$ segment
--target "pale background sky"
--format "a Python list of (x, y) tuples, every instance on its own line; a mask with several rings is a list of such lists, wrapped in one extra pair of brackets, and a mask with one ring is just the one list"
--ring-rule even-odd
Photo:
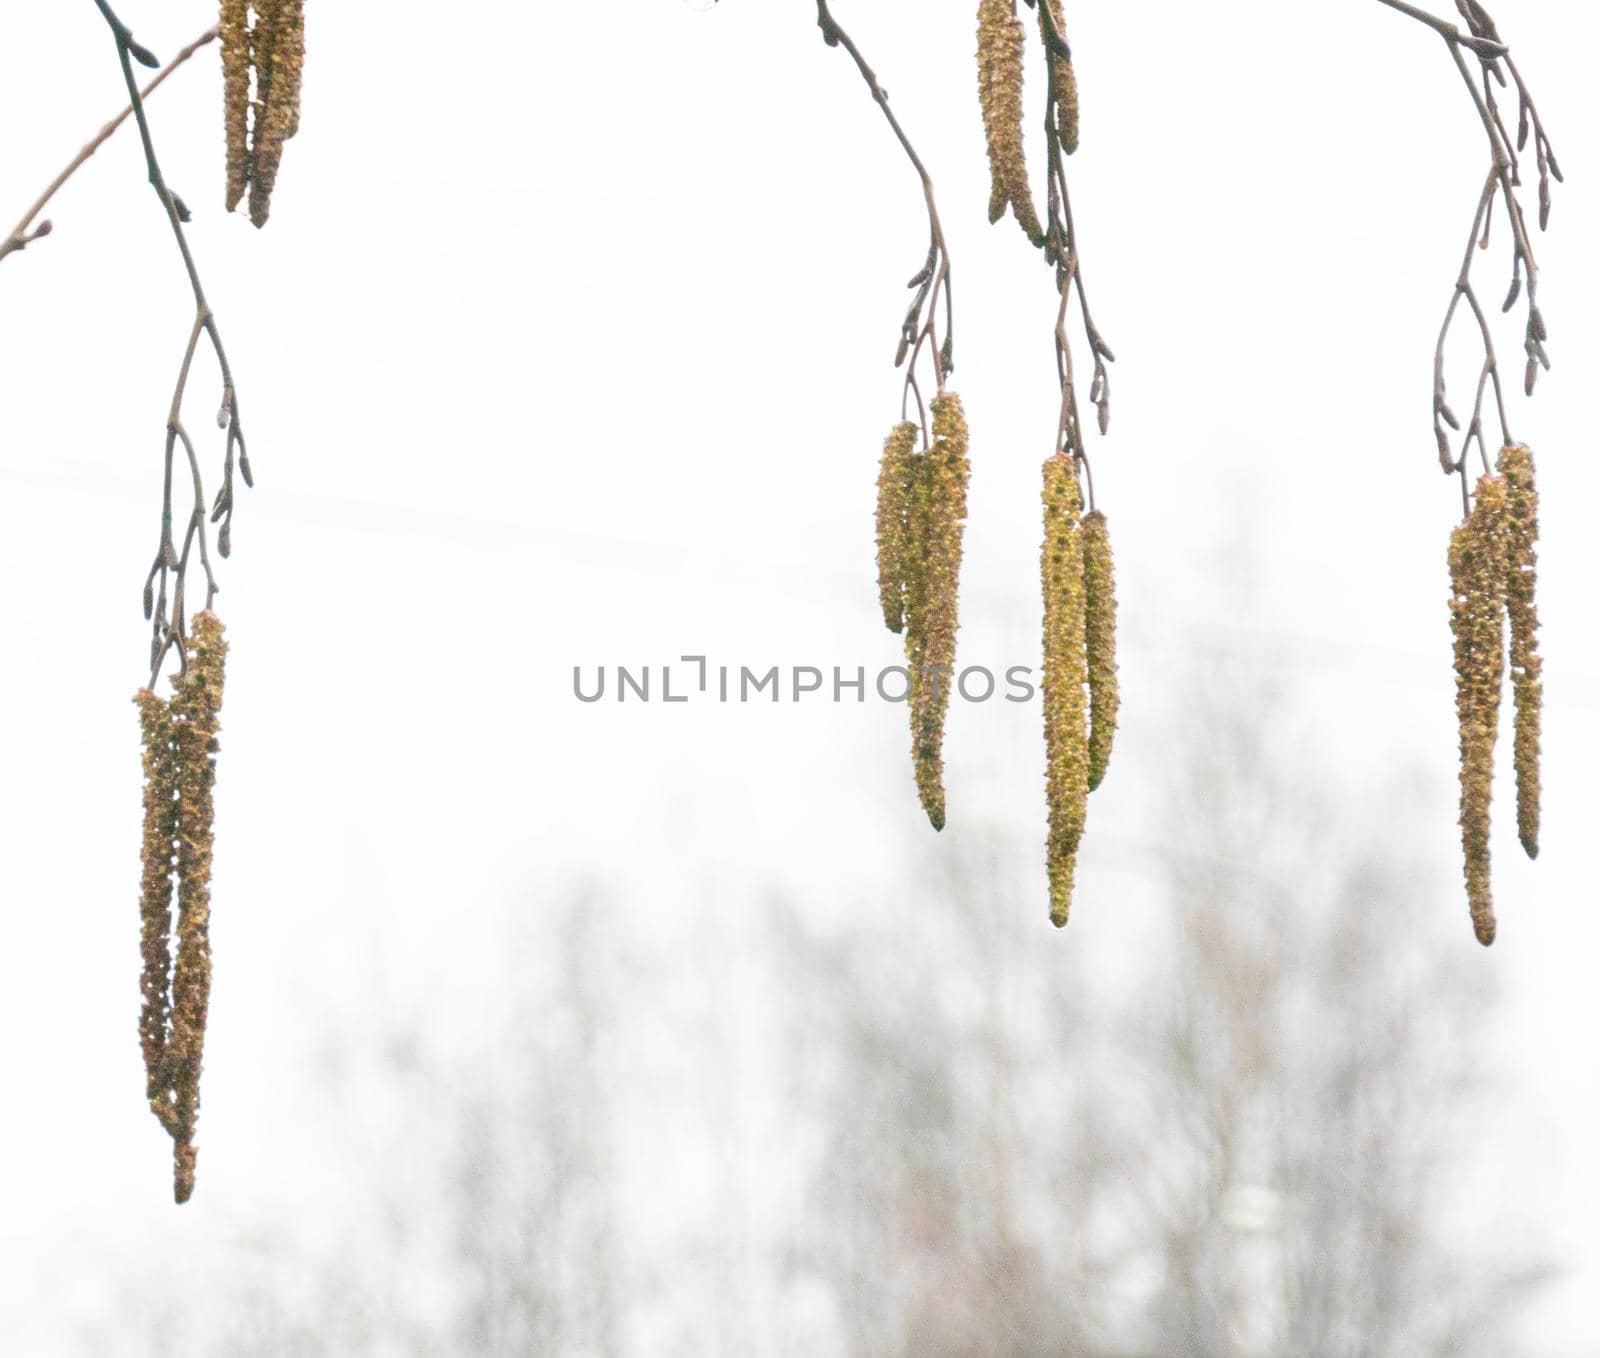
[[(679, 929), (687, 900), (767, 883), (818, 896), (879, 881), (917, 817), (898, 706), (582, 707), (571, 698), (572, 665), (659, 664), (693, 652), (730, 665), (886, 666), (898, 655), (874, 614), (870, 501), (879, 445), (899, 406), (893, 334), (926, 237), (917, 186), (846, 56), (821, 44), (807, 0), (627, 0), (615, 5), (312, 5), (302, 134), (288, 148), (267, 230), (224, 216), (216, 52), (204, 53), (150, 103), (165, 172), (197, 213), (190, 235), (236, 371), (258, 486), (241, 503), (218, 606), (232, 641), (218, 796), (214, 990), (196, 1202), (171, 1208), (167, 1141), (143, 1106), (136, 1044), (138, 739), (130, 698), (145, 674), (139, 593), (158, 528), (162, 423), (191, 311), (186, 284), (130, 130), (119, 134), (50, 205), (55, 234), (0, 266), (0, 501), (8, 722), (0, 794), (7, 975), (0, 1014), (9, 1077), (0, 1127), (0, 1348), (49, 1354), (54, 1320), (95, 1303), (105, 1284), (81, 1261), (106, 1242), (180, 1254), (231, 1245), (229, 1206), (283, 1200), (333, 1214), (340, 1167), (321, 1158), (304, 1035), (369, 1021), (372, 994), (446, 1032), (475, 1021), (487, 962), (520, 944), (500, 924), (557, 884), (592, 876), (639, 903), (641, 940)], [(1236, 0), (1223, 4), (1073, 5), (1085, 122), (1070, 177), (1097, 319), (1116, 353), (1112, 434), (1093, 449), (1123, 573), (1125, 744), (1139, 749), (1175, 637), (1199, 619), (1223, 656), (1278, 671), (1305, 714), (1309, 779), (1354, 785), (1420, 765), (1438, 814), (1409, 832), (1440, 873), (1421, 909), (1458, 914), (1457, 946), (1474, 949), (1453, 861), (1454, 736), (1443, 551), (1460, 502), (1438, 469), (1427, 417), (1432, 347), (1483, 173), (1483, 138), (1447, 53), (1429, 32), (1368, 0), (1320, 6)], [(1502, 940), (1479, 960), (1506, 983), (1505, 1045), (1519, 1076), (1503, 1161), (1571, 1272), (1538, 1303), (1528, 1353), (1600, 1353), (1600, 1090), (1592, 768), (1597, 750), (1593, 430), (1584, 419), (1599, 358), (1590, 64), (1600, 25), (1590, 6), (1503, 0), (1495, 11), (1533, 87), (1568, 176), (1539, 252), (1554, 371), (1511, 418), (1541, 459), (1546, 683), (1545, 851), (1535, 866), (1516, 855), (1502, 788), (1496, 845)], [(837, 0), (936, 179), (956, 271), (957, 380), (974, 432), (961, 659), (1002, 668), (1036, 656), (1038, 474), (1055, 422), (1049, 279), (1011, 224), (990, 229), (967, 2)], [(92, 4), (8, 5), (0, 18), (0, 218), (8, 224), (120, 101), (114, 49)], [(981, 818), (1043, 827), (1037, 709), (996, 703), (953, 710), (947, 744), (952, 832)], [(1080, 909), (1063, 937), (1047, 929), (1045, 887), (997, 912), (996, 927), (1036, 931), (1038, 946), (1119, 954), (1116, 874), (1160, 833), (1135, 787), (1107, 783), (1086, 838)], [(163, 57), (206, 25), (208, 8), (126, 2), (122, 17)], [(1233, 548), (1262, 565), (1258, 597), (1242, 614), (1209, 564)], [(208, 440), (217, 387), (205, 364), (192, 385), (191, 425)], [(1497, 300), (1507, 268), (1498, 250), (1479, 267)], [(1508, 317), (1500, 349), (1515, 370), (1520, 333)]]

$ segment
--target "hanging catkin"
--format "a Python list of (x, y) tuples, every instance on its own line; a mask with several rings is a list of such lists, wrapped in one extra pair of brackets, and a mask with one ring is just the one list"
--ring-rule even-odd
[(1058, 453), (1043, 464), (1044, 533), (1040, 560), (1044, 609), (1043, 642), (1043, 688), (1048, 818), (1047, 856), (1051, 922), (1060, 928), (1068, 922), (1074, 885), (1076, 854), (1085, 825), (1089, 779), (1089, 763), (1086, 730), (1086, 687), (1088, 682), (1084, 534), (1080, 518), (1082, 505), (1074, 462)]
[(1502, 450), (1498, 466), (1506, 485), (1507, 608), (1510, 632), (1510, 662), (1515, 710), (1514, 745), (1519, 839), (1530, 859), (1537, 856), (1539, 847), (1542, 662), (1538, 651), (1536, 589), (1538, 502), (1533, 457), (1526, 445), (1509, 445)]
[(303, 0), (255, 0), (257, 19), (252, 36), (251, 48), (256, 84), (250, 163), (250, 218), (258, 228), (266, 223), (284, 144), (298, 129), (304, 50)]
[(1074, 154), (1079, 145), (1079, 108), (1078, 89), (1072, 59), (1052, 49), (1049, 40), (1049, 24), (1053, 24), (1055, 33), (1065, 42), (1065, 30), (1059, 0), (1039, 0), (1039, 22), (1041, 34), (1046, 43), (1048, 73), (1056, 109), (1055, 130), (1062, 149), (1068, 155)]
[(139, 1035), (146, 1075), (147, 1098), (159, 1118), (168, 1110), (164, 1096), (165, 1058), (169, 1018), (171, 905), (176, 857), (177, 814), (177, 778), (172, 743), (172, 720), (169, 705), (148, 689), (141, 689), (136, 696), (141, 727), (144, 780), (144, 817), (141, 859), (141, 1001)]
[(1485, 947), (1495, 941), (1496, 923), (1491, 892), (1489, 835), (1493, 765), (1505, 648), (1503, 619), (1506, 601), (1505, 481), (1487, 475), (1478, 482), (1476, 500), (1466, 521), (1454, 530), (1450, 543), (1451, 619), (1454, 643), (1460, 758), (1460, 821), (1467, 892), (1475, 934)]
[(199, 1105), (199, 1088), (211, 977), (209, 922), (214, 811), (213, 788), (226, 647), (221, 621), (208, 611), (194, 617), (185, 668), (172, 702), (174, 742), (178, 797), (178, 893), (177, 952), (173, 970), (168, 1066), (177, 1125), (175, 1140), (175, 1198), (183, 1203), (193, 1192), (195, 1159), (193, 1140)]
[(246, 191), (249, 176), (248, 117), (250, 98), (250, 36), (248, 28), (249, 0), (221, 0), (219, 22), (224, 90), (224, 122), (226, 153), (226, 207), (230, 212), (237, 206)]
[(1088, 789), (1094, 791), (1105, 777), (1113, 747), (1119, 707), (1118, 673), (1116, 655), (1116, 602), (1113, 554), (1105, 515), (1096, 509), (1082, 519), (1084, 566), (1085, 620), (1087, 675), (1090, 707)]
[(978, 68), (980, 101), (991, 173), (990, 221), (997, 221), (1009, 203), (1020, 226), (1035, 245), (1042, 244), (1044, 236), (1032, 199), (1024, 150), (1023, 113), (1023, 79), (1026, 31), (1015, 13), (1014, 0), (978, 0)]
[(877, 561), (880, 601), (885, 624), (891, 632), (900, 633), (904, 624), (907, 569), (907, 519), (910, 507), (917, 427), (915, 423), (907, 421), (896, 425), (885, 441), (879, 469), (876, 520)]
[[(174, 1196), (182, 1204), (193, 1193), (196, 1155), (194, 1141), (211, 973), (209, 927), (215, 761), (226, 649), (221, 622), (207, 610), (194, 616), (185, 646), (185, 665), (170, 703), (143, 689), (135, 698), (140, 710), (145, 781), (141, 893), (141, 995), (140, 1033), (150, 1108), (174, 1142)], [(173, 872), (177, 882), (176, 958), (171, 949)]]
[(920, 551), (921, 567), (910, 573), (907, 646), (915, 775), (921, 802), (935, 830), (945, 825), (945, 794), (943, 784), (942, 741), (950, 690), (955, 681), (954, 662), (958, 621), (958, 593), (969, 477), (968, 430), (959, 396), (945, 392), (932, 400), (932, 445), (929, 452), (913, 460), (924, 463), (919, 487), (915, 485), (909, 521), (921, 513), (922, 522), (908, 534), (914, 550)]

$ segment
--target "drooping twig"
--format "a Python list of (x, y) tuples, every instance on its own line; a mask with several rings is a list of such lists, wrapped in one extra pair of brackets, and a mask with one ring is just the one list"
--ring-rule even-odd
[[(1540, 230), (1548, 225), (1552, 183), (1563, 177), (1532, 97), (1489, 13), (1477, 0), (1455, 0), (1467, 30), (1400, 0), (1379, 1), (1429, 26), (1441, 36), (1472, 99), (1488, 143), (1490, 164), (1476, 204), (1469, 240), (1436, 345), (1434, 369), (1433, 423), (1442, 469), (1460, 477), (1464, 514), (1471, 505), (1469, 459), (1475, 444), (1483, 472), (1491, 471), (1491, 454), (1483, 429), (1484, 405), (1492, 389), (1503, 447), (1513, 443), (1491, 324), (1471, 279), (1475, 251), (1488, 247), (1497, 199), (1501, 202), (1512, 243), (1512, 279), (1501, 311), (1509, 311), (1525, 296), (1524, 353), (1524, 392), (1531, 396), (1540, 370), (1549, 368), (1546, 325), (1537, 299), (1538, 269), (1520, 196), (1522, 157), (1531, 135), (1538, 178)], [(1445, 347), (1463, 301), (1474, 318), (1483, 348), (1471, 414), (1465, 428), (1446, 399)], [(1518, 101), (1517, 132), (1510, 133), (1495, 97), (1495, 88), (1515, 88)], [(1469, 52), (1479, 60), (1476, 75), (1466, 57)], [(1447, 430), (1462, 435), (1458, 451)]]
[[(1096, 510), (1092, 471), (1082, 430), (1068, 324), (1070, 301), (1076, 291), (1084, 334), (1093, 368), (1088, 396), (1097, 411), (1097, 425), (1102, 435), (1109, 431), (1110, 391), (1108, 365), (1116, 359), (1095, 325), (1083, 281), (1080, 248), (1065, 175), (1065, 125), (1068, 110), (1062, 109), (1056, 81), (1048, 88), (1046, 112), (1048, 193), (1044, 254), (1053, 267), (1060, 303), (1053, 337), (1062, 396), (1054, 450), (1069, 454), (1085, 475), (1088, 512)], [(1071, 53), (1051, 3), (1039, 3), (1040, 24), (1047, 50), (1054, 60)]]
[[(945, 387), (953, 366), (953, 306), (949, 255), (929, 173), (890, 106), (888, 96), (852, 39), (834, 19), (827, 0), (817, 0), (817, 21), (826, 44), (847, 50), (920, 180), (928, 216), (929, 244), (924, 264), (908, 283), (915, 295), (901, 323), (894, 366), (905, 368), (900, 419), (885, 445), (879, 476), (876, 528), (879, 556), (879, 596), (888, 628), (902, 631), (908, 674), (914, 768), (920, 801), (934, 829), (943, 829), (946, 817), (942, 746), (956, 647), (959, 583), (969, 474), (968, 431), (959, 396)], [(931, 369), (933, 391), (925, 395), (918, 367)]]
[(1506, 49), (1502, 43), (1488, 37), (1475, 34), (1463, 34), (1456, 25), (1403, 0), (1380, 0), (1381, 3), (1431, 27), (1450, 43), (1470, 48), (1475, 54), (1488, 59), (1496, 59), (1505, 55)]
[[(102, 127), (90, 141), (86, 143), (29, 208), (7, 238), (0, 240), (0, 259), (51, 233), (54, 224), (47, 219), (34, 226), (34, 222), (52, 198), (76, 172), (116, 131), (135, 110), (132, 102)], [(219, 29), (212, 27), (178, 52), (140, 91), (139, 98), (146, 99), (175, 71), (200, 49), (217, 38)]]
[[(186, 588), (190, 562), (198, 558), (207, 580), (203, 608), (209, 611), (218, 588), (211, 566), (207, 524), (221, 521), (216, 544), (222, 557), (229, 554), (235, 466), (247, 486), (253, 484), (239, 414), (236, 389), (214, 313), (208, 304), (184, 228), (190, 212), (168, 185), (160, 169), (143, 100), (132, 69), (133, 60), (150, 67), (158, 64), (154, 56), (141, 46), (105, 0), (93, 0), (114, 35), (132, 112), (139, 130), (149, 180), (168, 217), (194, 297), (195, 316), (180, 367), (167, 422), (164, 462), (163, 509), (159, 545), (144, 588), (145, 616), (152, 620), (151, 687), (155, 685), (163, 658), (174, 648), (184, 660)], [(223, 394), (217, 423), (227, 430), (222, 484), (207, 514), (198, 456), (180, 413), (201, 334), (205, 334), (223, 375)], [(185, 521), (181, 554), (175, 543), (173, 503), (173, 458), (180, 442), (189, 463), (194, 499)]]
[[(918, 375), (918, 363), (926, 358), (934, 378), (934, 394), (942, 393), (953, 366), (953, 306), (949, 255), (929, 173), (890, 106), (888, 96), (853, 40), (833, 17), (827, 0), (817, 0), (818, 24), (827, 45), (844, 47), (855, 63), (921, 182), (929, 221), (929, 247), (925, 263), (907, 285), (917, 291), (901, 325), (895, 364), (906, 368), (901, 418), (909, 418), (914, 403), (925, 449), (930, 443), (927, 405)], [(939, 339), (939, 318), (942, 309), (945, 335)]]
[(1076, 290), (1085, 337), (1093, 367), (1088, 400), (1096, 407), (1098, 428), (1103, 435), (1108, 431), (1110, 416), (1110, 388), (1107, 364), (1116, 358), (1095, 326), (1084, 286), (1079, 247), (1059, 145), (1052, 144), (1049, 151), (1049, 181), (1046, 246), (1056, 270), (1056, 283), (1060, 298), (1054, 338), (1062, 400), (1056, 438), (1056, 449), (1068, 452), (1084, 470), (1088, 483), (1088, 507), (1092, 511), (1095, 507), (1092, 474), (1080, 420), (1068, 323), (1069, 304)]

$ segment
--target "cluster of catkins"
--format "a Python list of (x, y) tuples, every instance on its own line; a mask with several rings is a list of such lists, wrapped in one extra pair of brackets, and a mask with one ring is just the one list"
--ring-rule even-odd
[[(194, 1140), (211, 970), (209, 927), (215, 760), (226, 648), (221, 621), (208, 611), (194, 617), (183, 672), (175, 678), (170, 701), (144, 688), (136, 696), (142, 734), (144, 779), (144, 815), (141, 887), (141, 1008), (139, 1028), (149, 1106), (174, 1143), (174, 1196), (182, 1204), (193, 1193), (196, 1155)], [(177, 900), (176, 958), (172, 952), (174, 882)]]
[(969, 475), (968, 430), (959, 396), (943, 392), (932, 399), (932, 447), (918, 450), (918, 426), (909, 420), (896, 425), (885, 442), (879, 472), (876, 523), (879, 588), (884, 621), (892, 632), (903, 633), (907, 660), (914, 769), (921, 803), (935, 829), (943, 829), (945, 819), (942, 753), (943, 730), (954, 673), (959, 577)]
[(1040, 560), (1044, 603), (1043, 688), (1048, 819), (1047, 856), (1051, 922), (1062, 928), (1069, 918), (1079, 842), (1085, 826), (1088, 795), (1103, 781), (1111, 756), (1119, 702), (1116, 656), (1116, 607), (1112, 550), (1105, 516), (1096, 510), (1084, 515), (1076, 465), (1070, 456), (1058, 453), (1045, 462), (1043, 472), (1044, 535)]
[[(1022, 230), (1037, 247), (1045, 245), (1045, 234), (1033, 201), (1025, 158), (1023, 89), (1026, 40), (1024, 26), (1015, 11), (1015, 0), (979, 0), (977, 23), (979, 95), (991, 173), (990, 222), (998, 222), (1009, 206)], [(1067, 154), (1075, 153), (1079, 139), (1079, 112), (1076, 76), (1064, 38), (1064, 27), (1058, 0), (1037, 0), (1038, 22), (1046, 53), (1053, 135)]]
[(1460, 753), (1460, 822), (1468, 899), (1476, 938), (1486, 946), (1495, 940), (1496, 924), (1491, 891), (1489, 833), (1494, 750), (1507, 652), (1507, 625), (1515, 712), (1514, 751), (1519, 839), (1530, 859), (1538, 854), (1540, 801), (1539, 768), (1542, 694), (1541, 663), (1537, 645), (1536, 575), (1537, 499), (1532, 455), (1524, 445), (1509, 445), (1500, 454), (1497, 473), (1480, 477), (1472, 509), (1450, 538), (1449, 559)]
[[(1079, 844), (1085, 827), (1088, 795), (1105, 776), (1115, 732), (1118, 702), (1113, 561), (1105, 516), (1097, 511), (1084, 514), (1078, 462), (1070, 444), (1044, 463), (1042, 577), (1044, 604), (1044, 695), (1048, 823), (1047, 852), (1051, 920), (1060, 928), (1069, 918)], [(1062, 253), (1067, 244), (1055, 221), (1047, 234), (1033, 203), (1024, 150), (1023, 85), (1027, 37), (1014, 0), (978, 0), (978, 84), (991, 174), (990, 221), (998, 221), (1009, 207), (1025, 234), (1057, 267), (1057, 288), (1070, 287), (1071, 271)], [(1076, 152), (1079, 142), (1079, 97), (1059, 0), (1026, 0), (1036, 11), (1047, 64), (1047, 116), (1051, 158)], [(1069, 408), (1074, 399), (1068, 387), (1062, 397)], [(1077, 420), (1064, 418), (1064, 427), (1075, 428)]]
[(285, 142), (297, 132), (300, 112), (300, 91), (305, 49), (303, 0), (221, 0), (219, 27), (222, 41), (227, 167), (226, 207), (234, 211), (248, 189), (250, 218), (257, 228), (265, 224)]

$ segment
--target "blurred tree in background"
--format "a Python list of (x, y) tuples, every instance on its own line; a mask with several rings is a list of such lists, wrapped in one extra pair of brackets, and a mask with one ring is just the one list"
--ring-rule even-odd
[(1322, 803), (1297, 770), (1283, 713), (1267, 693), (1188, 687), (1182, 760), (1171, 771), (1159, 858), (1147, 865), (1159, 898), (1126, 977), (1073, 976), (1050, 951), (995, 923), (1001, 857), (969, 864), (951, 890), (929, 889), (915, 911), (917, 937), (799, 941), (795, 994), (812, 997), (806, 1028), (828, 1036), (814, 1086), (827, 1137), (805, 1266), (828, 1280), (851, 1354), (960, 1355), (1502, 1354), (1513, 1351), (1517, 1307), (1546, 1271), (1537, 1248), (1496, 1234), (1472, 1173), (1494, 1078), (1485, 1070), (1495, 1006), (1494, 983), (1457, 951), (1407, 946), (1423, 879), (1391, 832), (1348, 804)]

